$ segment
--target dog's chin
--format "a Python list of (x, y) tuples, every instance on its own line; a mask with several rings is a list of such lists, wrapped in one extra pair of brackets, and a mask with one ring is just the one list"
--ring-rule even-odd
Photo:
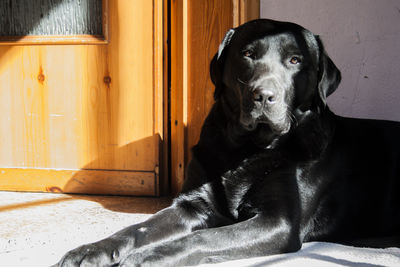
[(270, 125), (270, 127), (273, 132), (278, 135), (283, 135), (289, 132), (291, 128), (291, 123), (289, 122), (285, 122), (285, 123), (277, 125)]
[(290, 126), (280, 127), (276, 127), (274, 124), (271, 128), (271, 125), (267, 123), (257, 123), (256, 126), (253, 126), (255, 129), (251, 131), (248, 131), (248, 136), (249, 134), (250, 138), (255, 145), (260, 148), (267, 149), (271, 149), (275, 147), (278, 143), (280, 138), (288, 132), (290, 128)]
[(269, 121), (253, 120), (251, 121), (240, 121), (240, 123), (245, 130), (251, 132), (255, 131), (260, 128), (267, 129), (273, 134), (277, 136), (280, 136), (285, 134), (289, 132), (291, 125), (290, 121), (285, 121), (281, 123), (273, 123)]

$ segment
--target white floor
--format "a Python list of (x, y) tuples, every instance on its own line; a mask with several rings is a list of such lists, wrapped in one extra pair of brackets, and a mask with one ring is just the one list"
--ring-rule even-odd
[[(69, 250), (83, 244), (99, 240), (129, 225), (143, 221), (153, 213), (168, 205), (170, 199), (107, 197), (95, 197), (52, 194), (24, 193), (0, 192), (0, 266), (30, 266), (50, 266), (54, 264)], [(349, 247), (330, 243), (314, 242), (304, 244), (302, 250), (296, 253), (248, 259), (211, 265), (215, 267), (249, 266), (253, 267), (270, 266), (361, 266), (371, 267), (384, 266), (400, 266), (400, 248), (377, 249)]]
[(108, 236), (126, 226), (143, 221), (151, 214), (168, 205), (169, 199), (143, 198), (107, 197), (51, 194), (29, 193), (0, 192), (0, 266), (49, 266), (56, 263), (62, 256), (67, 251), (82, 244), (92, 242)]

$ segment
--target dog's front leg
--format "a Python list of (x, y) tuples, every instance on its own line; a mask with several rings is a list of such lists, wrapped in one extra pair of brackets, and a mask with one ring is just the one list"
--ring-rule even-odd
[(117, 265), (129, 255), (133, 253), (136, 249), (147, 244), (159, 242), (168, 238), (177, 238), (203, 226), (203, 222), (188, 212), (188, 209), (196, 208), (188, 201), (188, 203), (176, 202), (169, 207), (157, 213), (144, 222), (126, 228), (103, 240), (90, 244), (84, 245), (73, 250), (66, 254), (56, 266), (64, 267), (69, 266), (110, 266)]
[(284, 218), (272, 218), (261, 215), (257, 215), (249, 220), (234, 224), (217, 228), (211, 228), (195, 231), (181, 238), (158, 244), (143, 247), (128, 257), (121, 265), (126, 266), (173, 266), (194, 265), (202, 263), (216, 262), (282, 253), (291, 252), (300, 249), (301, 244), (298, 232), (298, 227), (294, 226), (290, 221)]

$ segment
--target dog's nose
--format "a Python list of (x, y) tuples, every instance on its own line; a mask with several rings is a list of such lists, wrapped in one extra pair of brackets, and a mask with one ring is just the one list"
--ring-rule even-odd
[(274, 104), (276, 100), (275, 94), (270, 90), (269, 89), (261, 88), (256, 88), (253, 92), (253, 100), (256, 102), (264, 102), (267, 104)]

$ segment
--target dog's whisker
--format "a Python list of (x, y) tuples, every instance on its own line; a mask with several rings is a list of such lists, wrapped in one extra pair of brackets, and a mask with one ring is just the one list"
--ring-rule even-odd
[(296, 126), (298, 125), (298, 123), (297, 119), (291, 110), (288, 110), (288, 115), (289, 119), (291, 122), (292, 123)]
[(243, 81), (239, 78), (237, 78), (237, 81), (243, 84), (244, 85), (249, 85), (249, 84)]

